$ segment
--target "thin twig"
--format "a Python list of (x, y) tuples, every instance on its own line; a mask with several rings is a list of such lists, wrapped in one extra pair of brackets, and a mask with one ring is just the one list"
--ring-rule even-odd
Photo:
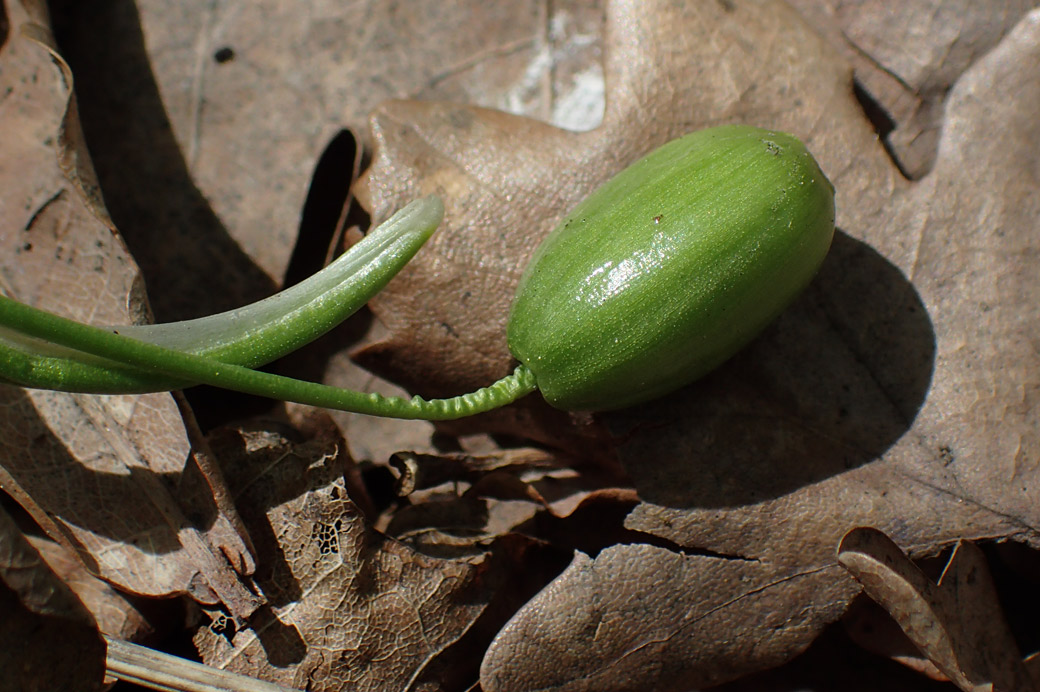
[(108, 647), (106, 666), (108, 674), (118, 679), (165, 692), (298, 692), (290, 688), (227, 671), (105, 636)]

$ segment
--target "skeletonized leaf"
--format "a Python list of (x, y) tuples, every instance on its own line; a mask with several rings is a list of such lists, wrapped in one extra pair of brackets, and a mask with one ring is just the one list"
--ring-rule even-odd
[(467, 561), (428, 557), (371, 529), (349, 495), (343, 476), (350, 462), (343, 450), (343, 441), (325, 436), (297, 445), (272, 432), (224, 430), (212, 441), (223, 461), (247, 523), (257, 540), (259, 564), (256, 580), (269, 602), (240, 630), (221, 613), (213, 613), (210, 626), (199, 630), (194, 640), (207, 664), (298, 688), (314, 690), (458, 689), (474, 680), (481, 651), (506, 616), (545, 582), (541, 569), (517, 570), (519, 564), (543, 564), (534, 544), (519, 537), (503, 540)]

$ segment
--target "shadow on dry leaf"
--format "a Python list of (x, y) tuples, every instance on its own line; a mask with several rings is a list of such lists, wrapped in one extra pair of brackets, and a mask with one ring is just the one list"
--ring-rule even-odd
[(881, 532), (868, 527), (859, 527), (850, 531), (838, 545), (837, 560), (863, 585), (865, 592), (887, 611), (907, 636), (943, 675), (965, 692), (1034, 692), (1039, 688), (1033, 672), (1025, 665), (1006, 621), (982, 550), (972, 543), (962, 541), (957, 544), (937, 584), (932, 582), (891, 539)]
[(145, 277), (152, 308), (159, 322), (197, 317), (235, 308), (271, 295), (276, 285), (231, 237), (197, 187), (189, 168), (194, 151), (180, 148), (151, 68), (137, 8), (133, 2), (89, 4), (59, 2), (52, 12), (61, 21), (55, 27), (56, 36), (77, 79), (81, 121), (111, 216)]
[[(239, 614), (256, 608), (258, 599), (244, 588), (225, 556), (246, 572), (252, 567), (247, 542), (231, 525), (236, 522), (224, 512), (205, 531), (194, 528), (185, 516), (201, 506), (163, 483), (163, 478), (183, 471), (194, 460), (182, 412), (172, 396), (162, 393), (131, 397), (98, 397), (4, 387), (0, 420), (5, 432), (0, 482), (50, 536), (75, 552), (94, 573), (133, 593), (156, 595), (189, 592), (206, 601), (224, 600)], [(82, 320), (113, 324), (141, 321), (147, 312), (139, 272), (106, 212), (80, 126), (71, 70), (58, 51), (50, 30), (47, 10), (39, 1), (6, 5), (19, 30), (3, 47), (0, 57), (8, 102), (2, 112), (5, 150), (0, 165), (3, 188), (0, 239), (7, 250), (0, 255), (0, 285), (8, 296)], [(220, 485), (219, 479), (211, 479), (212, 485), (200, 499), (203, 507)]]
[(69, 587), (58, 577), (25, 538), (11, 517), (0, 506), (0, 615), (0, 668), (3, 672), (2, 688), (12, 690), (64, 690), (90, 692), (101, 689), (105, 668), (105, 644), (90, 613)]
[(620, 457), (644, 502), (676, 508), (734, 507), (775, 498), (876, 460), (910, 428), (928, 390), (934, 364), (935, 338), (929, 318), (918, 294), (900, 270), (863, 242), (839, 231), (818, 276), (805, 294), (754, 343), (710, 376), (669, 397), (634, 410), (606, 416), (607, 423), (620, 441)]
[[(48, 509), (54, 521), (63, 523), (97, 536), (106, 542), (132, 546), (152, 558), (181, 549), (176, 526), (171, 526), (146, 505), (138, 506), (127, 512), (99, 512), (96, 507), (115, 507), (140, 492), (141, 487), (164, 482), (161, 476), (143, 468), (120, 469), (126, 473), (100, 471), (85, 465), (66, 449), (62, 441), (41, 421), (30, 413), (32, 409), (23, 392), (13, 388), (4, 388), (0, 393), (0, 404), (6, 412), (6, 442), (10, 447), (32, 449), (37, 452), (28, 459), (51, 477), (50, 482), (33, 483), (31, 478), (21, 480), (21, 474), (29, 472), (15, 459), (8, 457), (6, 467), (29, 497), (16, 495), (27, 508), (36, 505)], [(105, 572), (88, 549), (81, 547), (80, 555), (96, 574)], [(74, 501), (87, 488), (91, 489), (92, 501), (82, 503)], [(141, 526), (150, 526), (147, 531), (141, 532)]]

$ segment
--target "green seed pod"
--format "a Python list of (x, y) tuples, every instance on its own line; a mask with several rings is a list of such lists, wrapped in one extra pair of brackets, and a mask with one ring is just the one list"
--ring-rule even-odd
[(532, 371), (538, 387), (549, 404), (565, 410), (605, 410), (625, 407), (661, 396), (706, 374), (747, 344), (805, 288), (826, 256), (834, 231), (834, 189), (803, 144), (792, 135), (745, 126), (724, 126), (692, 133), (658, 148), (605, 183), (574, 209), (537, 249), (520, 282), (509, 318), (507, 336), (512, 354)]

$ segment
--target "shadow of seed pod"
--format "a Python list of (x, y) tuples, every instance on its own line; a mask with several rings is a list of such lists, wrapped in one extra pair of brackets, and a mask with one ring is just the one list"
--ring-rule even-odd
[(723, 507), (744, 505), (769, 500), (875, 460), (908, 431), (926, 397), (934, 367), (935, 337), (928, 313), (915, 289), (900, 270), (867, 245), (839, 231), (817, 277), (802, 296), (742, 352), (704, 379), (670, 396), (606, 419), (612, 432), (624, 441), (618, 453), (644, 501), (671, 507)]

